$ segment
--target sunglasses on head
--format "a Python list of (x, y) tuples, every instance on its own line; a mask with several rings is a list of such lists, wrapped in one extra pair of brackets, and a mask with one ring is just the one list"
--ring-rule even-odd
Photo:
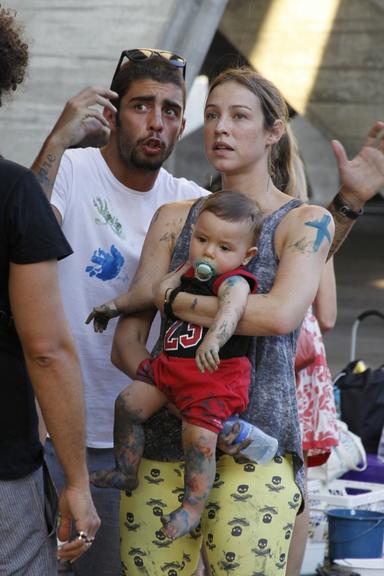
[(112, 84), (125, 59), (127, 59), (132, 62), (140, 62), (147, 59), (150, 59), (155, 56), (161, 57), (172, 65), (182, 70), (184, 80), (185, 78), (186, 60), (181, 56), (173, 52), (163, 50), (159, 50), (144, 48), (138, 48), (136, 49), (124, 50), (121, 54), (112, 80)]

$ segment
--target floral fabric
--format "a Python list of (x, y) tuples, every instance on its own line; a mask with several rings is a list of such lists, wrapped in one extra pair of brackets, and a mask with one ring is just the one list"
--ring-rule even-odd
[(308, 460), (308, 466), (314, 466), (319, 465), (326, 461), (331, 451), (332, 447), (338, 444), (338, 436), (336, 416), (336, 411), (331, 373), (328, 367), (322, 335), (316, 318), (310, 308), (305, 317), (302, 327), (313, 339), (316, 355), (314, 362), (297, 373), (296, 378), (298, 408), (303, 447), (304, 452), (307, 452)]

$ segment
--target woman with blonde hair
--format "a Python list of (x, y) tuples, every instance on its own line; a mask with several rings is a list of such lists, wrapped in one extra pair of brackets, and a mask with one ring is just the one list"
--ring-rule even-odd
[[(183, 455), (179, 441), (180, 433), (178, 420), (165, 410), (146, 425), (146, 449), (139, 473), (139, 487), (130, 494), (122, 495), (121, 512), (122, 562), (127, 574), (133, 575), (145, 572), (154, 576), (166, 574), (193, 574), (203, 538), (212, 574), (285, 574), (290, 540), (296, 515), (303, 505), (303, 460), (296, 397), (294, 358), (298, 327), (315, 296), (334, 233), (334, 225), (330, 213), (322, 207), (305, 204), (291, 195), (296, 185), (292, 164), (295, 157), (295, 147), (289, 132), (287, 107), (281, 94), (273, 84), (251, 69), (224, 70), (211, 84), (205, 108), (205, 146), (208, 159), (221, 174), (224, 188), (235, 188), (259, 204), (265, 220), (258, 244), (258, 254), (247, 267), (259, 278), (259, 293), (250, 296), (237, 332), (253, 336), (248, 354), (252, 367), (249, 405), (242, 417), (279, 440), (278, 454), (270, 464), (256, 465), (225, 453), (218, 456), (216, 477), (199, 530), (172, 543), (162, 532), (159, 516), (176, 507), (183, 488)], [(164, 205), (155, 215), (145, 242), (138, 271), (128, 294), (131, 300), (129, 314), (154, 306), (153, 286), (157, 285), (155, 302), (162, 309), (165, 302), (167, 311), (187, 322), (209, 326), (217, 309), (216, 297), (201, 297), (174, 290), (185, 266), (161, 279), (168, 270), (176, 270), (187, 258), (191, 227), (201, 206), (199, 201)], [(120, 319), (111, 358), (119, 368), (133, 376), (140, 361), (148, 355), (145, 344), (151, 313), (145, 312), (142, 317)], [(354, 197), (355, 162), (348, 162), (340, 144), (336, 152), (344, 170), (345, 194)], [(232, 438), (224, 438), (221, 446), (226, 452), (237, 451), (229, 443)], [(340, 239), (349, 225), (341, 225)], [(372, 130), (376, 134), (382, 126), (379, 122)]]

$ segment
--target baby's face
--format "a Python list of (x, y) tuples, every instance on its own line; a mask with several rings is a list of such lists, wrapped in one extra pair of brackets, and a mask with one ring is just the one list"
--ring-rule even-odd
[(215, 274), (221, 274), (232, 270), (245, 263), (249, 260), (249, 253), (251, 246), (252, 236), (251, 232), (244, 223), (232, 222), (221, 219), (209, 211), (203, 211), (199, 216), (193, 229), (190, 245), (189, 255), (189, 259), (194, 268), (199, 263), (203, 263), (213, 268)]

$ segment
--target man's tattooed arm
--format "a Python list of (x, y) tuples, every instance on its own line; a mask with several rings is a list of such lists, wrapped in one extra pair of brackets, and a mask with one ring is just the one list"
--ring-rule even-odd
[(41, 151), (35, 160), (31, 168), (35, 174), (49, 201), (52, 195), (53, 187), (59, 166), (62, 154), (64, 150), (58, 154), (52, 151), (46, 149), (46, 145), (44, 145)]

